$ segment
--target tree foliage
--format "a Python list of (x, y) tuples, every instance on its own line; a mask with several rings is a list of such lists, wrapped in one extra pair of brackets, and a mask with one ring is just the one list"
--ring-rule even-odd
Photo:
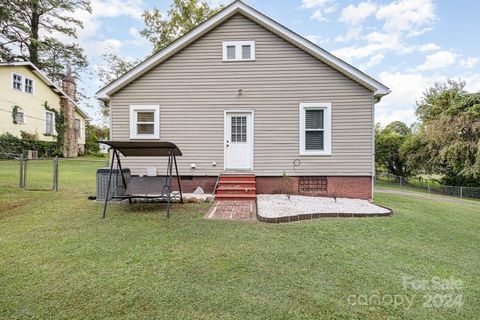
[(159, 9), (154, 8), (150, 11), (145, 11), (142, 16), (146, 26), (140, 33), (153, 44), (154, 51), (160, 50), (198, 25), (206, 20), (220, 10), (220, 8), (212, 9), (207, 2), (203, 2), (196, 0), (174, 0), (167, 13), (167, 17), (164, 17)]
[(389, 124), (383, 129), (377, 124), (375, 132), (375, 155), (377, 167), (378, 169), (382, 169), (392, 174), (402, 176), (407, 176), (413, 172), (407, 164), (407, 154), (402, 148), (405, 143), (412, 135), (412, 130), (404, 122), (396, 121)]
[(84, 69), (88, 64), (82, 48), (77, 43), (65, 41), (65, 39), (76, 38), (76, 29), (83, 27), (82, 22), (73, 16), (74, 11), (81, 10), (91, 12), (90, 0), (1, 0), (0, 11), (0, 59), (5, 61), (22, 60), (29, 60), (40, 69), (46, 73), (48, 77), (58, 83), (64, 75), (66, 65), (70, 65), (76, 70)]
[(420, 172), (441, 175), (443, 183), (450, 185), (465, 186), (480, 186), (480, 93), (467, 93), (464, 89), (466, 84), (462, 81), (450, 80), (446, 83), (437, 83), (431, 88), (425, 91), (423, 96), (417, 104), (417, 115), (422, 122), (408, 129), (403, 123), (395, 122), (382, 129), (378, 125), (376, 131), (376, 151), (377, 167), (398, 175), (407, 176), (413, 173)]
[(98, 145), (98, 140), (104, 139), (108, 139), (109, 135), (109, 129), (107, 128), (94, 125), (90, 124), (86, 124), (85, 131), (86, 131), (85, 150), (86, 154), (97, 154), (100, 150), (99, 143)]
[(424, 93), (423, 99), (419, 102), (417, 112), (423, 121), (422, 126), (412, 146), (416, 152), (411, 152), (409, 163), (418, 163), (422, 169), (428, 172), (442, 174), (445, 183), (459, 185), (480, 185), (480, 93), (470, 94), (463, 90), (465, 83), (450, 80), (447, 84), (438, 84)]

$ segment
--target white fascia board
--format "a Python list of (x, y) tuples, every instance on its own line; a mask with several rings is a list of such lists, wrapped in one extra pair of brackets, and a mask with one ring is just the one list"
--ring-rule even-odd
[(116, 92), (146, 72), (162, 62), (230, 17), (237, 12), (241, 13), (293, 44), (312, 55), (343, 74), (373, 91), (375, 97), (381, 97), (390, 93), (389, 88), (342, 60), (338, 58), (263, 14), (240, 1), (237, 0), (171, 44), (148, 58), (120, 77), (98, 91), (96, 95), (97, 99), (104, 100), (109, 100), (111, 94)]

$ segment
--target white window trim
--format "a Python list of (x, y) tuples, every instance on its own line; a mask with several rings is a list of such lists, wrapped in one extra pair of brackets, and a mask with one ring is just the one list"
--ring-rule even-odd
[[(45, 135), (56, 135), (55, 122), (55, 113), (51, 111), (46, 111), (45, 114)], [(50, 114), (52, 114), (52, 133), (48, 133), (47, 127), (47, 123), (46, 118), (47, 120), (47, 113)]]
[[(229, 62), (238, 61), (254, 61), (255, 59), (255, 41), (223, 41), (222, 44), (223, 57), (223, 61)], [(251, 49), (251, 54), (250, 59), (242, 59), (242, 45), (250, 45)], [(235, 54), (235, 59), (228, 59), (227, 54), (227, 46), (235, 46), (236, 53)]]
[[(160, 137), (160, 105), (130, 105), (130, 139), (159, 139)], [(149, 112), (154, 111), (154, 134), (137, 134), (136, 112), (143, 111)]]
[[(24, 88), (24, 77), (20, 74), (13, 72), (11, 74), (11, 89), (16, 91), (23, 92)], [(20, 77), (21, 89), (16, 89), (14, 86), (14, 76), (16, 76)]]
[[(299, 106), (299, 154), (302, 155), (331, 156), (331, 126), (331, 103), (300, 103)], [(306, 150), (305, 145), (305, 133), (306, 129), (305, 124), (305, 110), (311, 109), (324, 109), (324, 150)]]
[[(35, 93), (35, 80), (31, 78), (23, 77), (23, 89), (25, 93), (34, 95)], [(26, 91), (26, 86), (25, 81), (27, 80), (31, 80), (32, 82), (32, 91), (31, 93)]]

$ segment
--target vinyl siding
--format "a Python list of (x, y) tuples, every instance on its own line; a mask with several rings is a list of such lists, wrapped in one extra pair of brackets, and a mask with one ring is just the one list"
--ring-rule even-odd
[[(254, 172), (258, 175), (281, 175), (283, 171), (291, 175), (311, 175), (370, 176), (372, 171), (373, 92), (355, 82), (242, 15), (237, 14), (189, 46), (122, 89), (111, 97), (111, 132), (113, 140), (129, 140), (129, 104), (160, 104), (160, 140), (175, 142), (184, 154), (178, 161), (180, 173), (184, 175), (216, 175), (223, 171), (224, 145), (224, 110), (254, 110)], [(299, 156), (299, 104), (303, 102), (332, 102), (332, 156)], [(256, 40), (256, 61), (222, 62), (222, 41), (233, 41), (238, 40)], [(135, 175), (144, 171), (150, 165), (164, 171), (166, 159), (146, 158), (125, 158), (122, 165), (131, 168)], [(293, 169), (294, 159), (300, 159), (301, 165)], [(196, 163), (197, 170), (190, 169), (190, 163)], [(243, 89), (243, 94), (239, 96), (238, 89)]]

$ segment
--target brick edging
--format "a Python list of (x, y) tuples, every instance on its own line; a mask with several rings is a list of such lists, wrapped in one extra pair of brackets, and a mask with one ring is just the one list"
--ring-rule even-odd
[(267, 217), (263, 217), (259, 215), (258, 210), (258, 205), (257, 208), (257, 220), (262, 222), (269, 223), (282, 223), (299, 221), (304, 220), (309, 220), (321, 218), (346, 218), (359, 217), (357, 218), (364, 217), (385, 217), (393, 215), (393, 211), (389, 208), (380, 205), (376, 205), (383, 208), (389, 210), (388, 212), (384, 213), (374, 213), (370, 214), (360, 213), (322, 213), (304, 214), (271, 218)]

